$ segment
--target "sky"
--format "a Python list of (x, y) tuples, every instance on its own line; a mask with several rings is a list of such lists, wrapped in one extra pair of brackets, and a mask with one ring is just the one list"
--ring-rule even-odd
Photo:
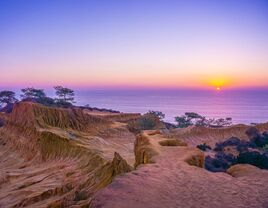
[(145, 87), (158, 88), (196, 88), (219, 87), (225, 88), (256, 87), (268, 87), (268, 1), (260, 0), (190, 0), (186, 1), (158, 0), (14, 0), (0, 0), (0, 87), (39, 86), (52, 86), (56, 84), (88, 88), (101, 87), (117, 87), (121, 88), (134, 87), (141, 88)]

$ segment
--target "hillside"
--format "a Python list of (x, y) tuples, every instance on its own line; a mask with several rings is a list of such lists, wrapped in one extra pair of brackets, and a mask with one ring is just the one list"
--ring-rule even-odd
[(267, 207), (268, 187), (268, 171), (259, 169), (250, 165), (235, 165), (228, 170), (228, 174), (224, 173), (211, 173), (204, 169), (204, 154), (199, 150), (192, 147), (188, 147), (182, 142), (174, 142), (174, 139), (167, 138), (160, 133), (144, 132), (139, 138), (135, 146), (137, 170), (118, 177), (112, 183), (97, 193), (93, 200), (93, 207), (114, 208), (122, 207), (135, 208), (146, 208), (150, 207), (159, 208), (165, 207), (174, 208), (182, 207), (183, 208), (223, 208), (246, 207), (256, 208)]
[[(208, 172), (205, 168), (205, 156), (209, 154), (196, 148), (198, 144), (205, 142), (213, 147), (216, 143), (224, 141), (231, 137), (238, 137), (244, 140), (249, 140), (245, 133), (249, 126), (239, 125), (223, 128), (216, 128), (191, 127), (183, 129), (166, 129), (164, 124), (151, 115), (129, 114), (114, 112), (100, 112), (77, 108), (54, 108), (28, 102), (20, 102), (15, 105), (12, 113), (0, 113), (0, 119), (2, 123), (0, 130), (0, 207), (74, 207), (107, 207), (111, 208), (140, 207), (175, 207), (191, 208), (198, 207), (266, 207), (268, 195), (268, 171), (246, 164), (238, 164), (231, 167), (225, 172), (217, 173)], [(156, 130), (144, 130), (144, 124), (152, 120), (155, 126), (149, 126)], [(262, 132), (268, 129), (268, 124), (261, 124), (256, 127)]]
[[(87, 114), (79, 109), (60, 109), (45, 107), (38, 104), (28, 103), (17, 103), (10, 115), (5, 116), (5, 123), (4, 127), (0, 128), (0, 152), (1, 156), (0, 167), (0, 207), (61, 207), (84, 206), (90, 203), (92, 194), (96, 191), (110, 183), (115, 175), (132, 170), (133, 160), (134, 162), (133, 145), (135, 139), (134, 135), (123, 125), (115, 127), (113, 122), (106, 121), (100, 117)], [(121, 157), (125, 157), (127, 161)]]

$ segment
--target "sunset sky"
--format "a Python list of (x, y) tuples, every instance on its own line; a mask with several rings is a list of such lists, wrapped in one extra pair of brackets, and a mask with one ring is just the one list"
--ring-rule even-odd
[(81, 87), (195, 87), (199, 88), (214, 87), (268, 87), (268, 1), (254, 0), (207, 1), (135, 0), (34, 0), (0, 0), (0, 87), (13, 86), (51, 86), (58, 84)]

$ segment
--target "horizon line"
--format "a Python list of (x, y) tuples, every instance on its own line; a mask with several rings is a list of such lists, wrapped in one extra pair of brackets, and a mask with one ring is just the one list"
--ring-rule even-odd
[[(198, 86), (200, 87), (194, 86), (147, 86), (137, 85), (133, 86), (119, 85), (91, 85), (86, 86), (84, 85), (82, 86), (70, 84), (66, 84), (44, 85), (40, 84), (42, 85), (24, 84), (26, 85), (10, 85), (8, 86), (4, 85), (0, 86), (0, 90), (19, 90), (25, 88), (30, 87), (47, 90), (53, 89), (53, 87), (59, 85), (77, 90), (130, 90), (198, 90), (200, 91), (205, 90), (203, 91), (211, 90), (209, 91), (217, 90), (217, 87), (213, 86)], [(234, 87), (228, 86), (222, 86), (221, 89), (222, 91), (237, 90), (268, 90), (268, 86), (238, 86)]]

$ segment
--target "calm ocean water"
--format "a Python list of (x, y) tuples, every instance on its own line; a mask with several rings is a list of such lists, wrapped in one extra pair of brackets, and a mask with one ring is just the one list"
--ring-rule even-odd
[(246, 124), (263, 122), (268, 121), (268, 90), (250, 90), (222, 91), (218, 92), (214, 91), (186, 90), (87, 90), (81, 91), (76, 91), (76, 96), (77, 104), (82, 105), (88, 104), (93, 107), (105, 108), (117, 110), (124, 112), (135, 112), (144, 113), (150, 110), (155, 110), (162, 111), (166, 116), (165, 120), (169, 122), (174, 122), (174, 117), (182, 114), (185, 112), (196, 112), (207, 117), (213, 118), (226, 117), (232, 117), (234, 123), (244, 123)]

